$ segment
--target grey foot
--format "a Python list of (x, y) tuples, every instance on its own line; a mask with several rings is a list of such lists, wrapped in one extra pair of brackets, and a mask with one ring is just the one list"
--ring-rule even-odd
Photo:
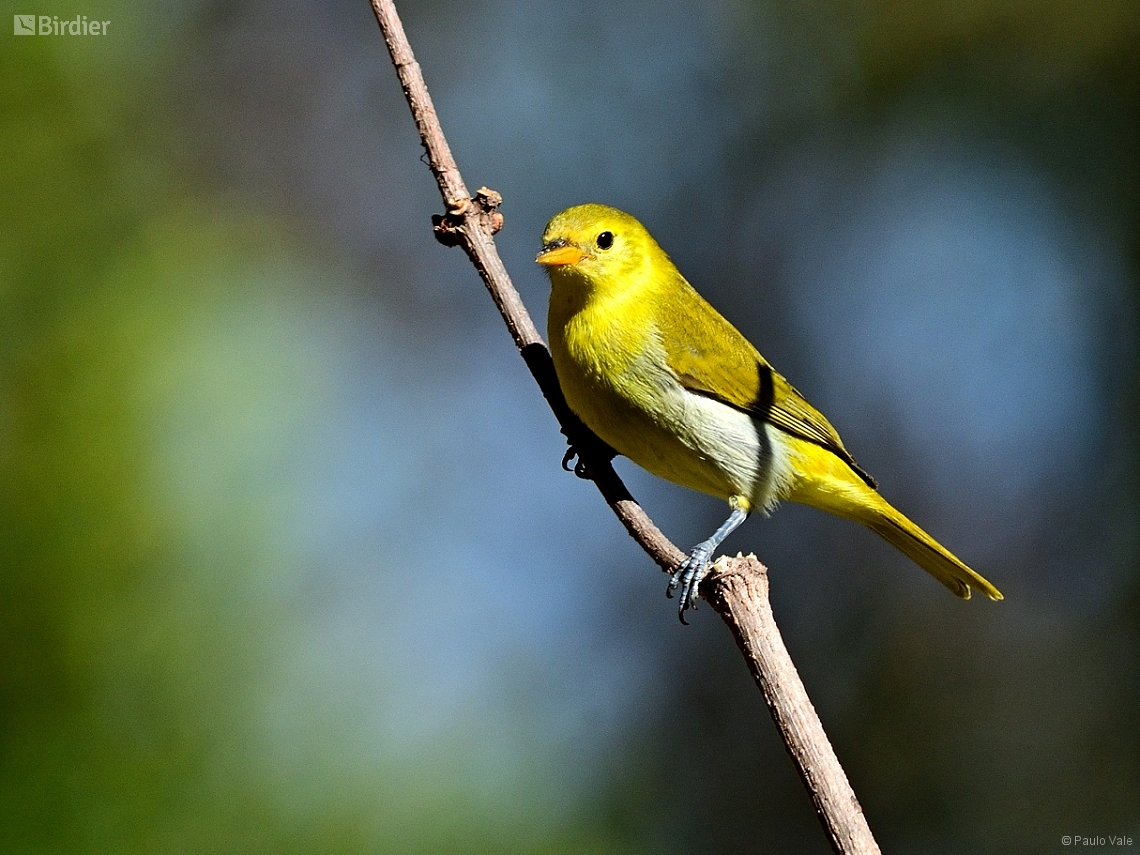
[(673, 575), (667, 588), (666, 595), (671, 598), (674, 590), (680, 587), (679, 616), (681, 623), (687, 625), (684, 614), (689, 609), (695, 610), (699, 585), (708, 573), (712, 549), (706, 542), (695, 547)]

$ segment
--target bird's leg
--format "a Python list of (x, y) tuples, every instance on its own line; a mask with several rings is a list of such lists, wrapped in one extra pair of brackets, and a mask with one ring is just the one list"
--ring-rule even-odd
[(728, 535), (747, 519), (749, 513), (739, 508), (734, 508), (728, 518), (711, 537), (694, 547), (672, 577), (667, 589), (666, 595), (671, 598), (673, 590), (680, 587), (679, 617), (682, 624), (687, 624), (684, 615), (685, 611), (691, 608), (695, 610), (699, 584), (707, 574), (709, 562), (714, 552)]

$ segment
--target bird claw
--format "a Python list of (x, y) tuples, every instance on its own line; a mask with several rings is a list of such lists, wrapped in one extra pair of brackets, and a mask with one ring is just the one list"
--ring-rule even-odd
[(698, 589), (701, 582), (707, 575), (711, 550), (703, 543), (692, 550), (673, 575), (667, 587), (666, 596), (672, 598), (674, 590), (680, 588), (680, 597), (678, 615), (682, 624), (689, 625), (683, 614), (689, 609), (696, 610), (696, 600), (699, 595)]
[[(573, 472), (579, 479), (589, 480), (590, 476), (580, 455), (576, 447), (571, 445), (567, 450), (562, 460), (562, 467), (564, 471)], [(570, 464), (577, 458), (576, 463)]]

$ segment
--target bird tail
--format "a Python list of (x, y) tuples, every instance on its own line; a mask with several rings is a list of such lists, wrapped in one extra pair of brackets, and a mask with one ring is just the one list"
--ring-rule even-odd
[(897, 548), (960, 597), (967, 600), (971, 595), (971, 588), (976, 588), (992, 600), (1003, 600), (1003, 595), (996, 587), (965, 564), (928, 534), (885, 500), (879, 497), (881, 502), (873, 516), (862, 517), (859, 521)]
[(1003, 600), (1003, 595), (991, 583), (971, 569), (883, 498), (876, 489), (844, 460), (825, 448), (794, 436), (779, 434), (795, 459), (794, 477), (785, 497), (858, 522), (869, 528), (906, 555), (960, 597), (968, 600), (974, 587), (993, 600)]

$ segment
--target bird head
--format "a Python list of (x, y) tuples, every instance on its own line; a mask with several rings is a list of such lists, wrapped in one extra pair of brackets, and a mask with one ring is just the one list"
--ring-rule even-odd
[(553, 281), (579, 280), (598, 289), (619, 288), (625, 283), (637, 281), (639, 274), (648, 268), (655, 255), (664, 255), (648, 231), (632, 216), (616, 209), (598, 204), (585, 204), (566, 209), (550, 220), (542, 236), (543, 246), (535, 261), (546, 268)]

